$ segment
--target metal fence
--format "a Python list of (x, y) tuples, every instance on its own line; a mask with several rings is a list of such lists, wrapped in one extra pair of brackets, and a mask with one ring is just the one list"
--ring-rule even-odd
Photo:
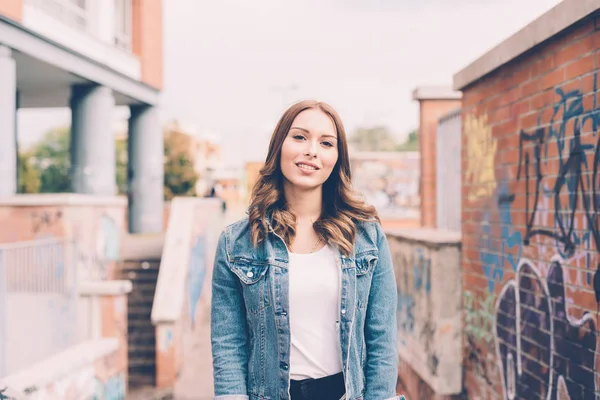
[(439, 120), (437, 132), (437, 186), (437, 228), (453, 231), (461, 231), (461, 140), (462, 136), (461, 127), (461, 108), (449, 113)]
[(58, 238), (6, 244), (0, 245), (0, 377), (16, 372), (63, 350), (75, 344), (77, 340), (77, 314), (78, 296), (76, 270), (75, 243), (73, 239)]

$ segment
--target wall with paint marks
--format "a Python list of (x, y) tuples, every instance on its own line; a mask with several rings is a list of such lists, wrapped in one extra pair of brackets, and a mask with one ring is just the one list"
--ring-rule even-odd
[(111, 353), (101, 358), (94, 360), (87, 364), (73, 370), (67, 375), (43, 387), (37, 388), (30, 388), (22, 398), (29, 400), (79, 400), (83, 399), (106, 400), (125, 400), (127, 395), (127, 386), (126, 369), (119, 368), (114, 361), (115, 354)]
[(10, 198), (0, 199), (0, 221), (12, 228), (0, 230), (0, 243), (9, 243), (49, 238), (71, 237), (77, 239), (76, 257), (78, 276), (82, 280), (107, 279), (114, 279), (116, 264), (119, 257), (121, 237), (126, 231), (126, 199), (117, 197), (99, 198), (92, 196), (68, 194), (49, 194), (45, 195), (21, 195)]
[(600, 197), (600, 57), (600, 17), (586, 11), (586, 17), (534, 48), (463, 88), (463, 223), (464, 349), (465, 393), (471, 399), (597, 399), (599, 394), (598, 321), (597, 309), (600, 302), (600, 232), (599, 219)]
[[(184, 398), (209, 397), (213, 395), (212, 379), (197, 379), (212, 376), (212, 359), (210, 345), (210, 284), (212, 273), (212, 268), (218, 237), (223, 228), (223, 217), (220, 200), (212, 199), (174, 199), (171, 205), (169, 225), (167, 229), (152, 317), (156, 326), (157, 386), (174, 388), (174, 396)], [(162, 283), (168, 282), (168, 287)]]
[[(462, 328), (460, 268), (460, 234), (426, 229), (412, 229), (387, 233), (394, 264), (398, 290), (397, 319), (398, 326), (400, 359), (419, 375), (424, 384), (437, 394), (447, 395), (460, 393), (462, 385), (462, 349), (461, 336)], [(408, 370), (403, 373), (401, 368), (399, 377), (401, 382), (416, 382)], [(401, 393), (413, 393), (415, 388), (405, 387)]]

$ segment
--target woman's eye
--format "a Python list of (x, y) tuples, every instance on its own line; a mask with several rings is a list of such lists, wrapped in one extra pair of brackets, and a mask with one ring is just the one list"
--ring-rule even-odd
[(304, 136), (300, 135), (296, 135), (292, 137), (295, 139), (300, 140), (304, 139)]
[(323, 142), (322, 144), (328, 147), (333, 147), (333, 143), (329, 142)]

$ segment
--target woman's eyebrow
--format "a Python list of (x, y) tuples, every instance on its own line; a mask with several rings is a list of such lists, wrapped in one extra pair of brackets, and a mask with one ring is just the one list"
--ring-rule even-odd
[[(295, 129), (301, 130), (308, 134), (311, 132), (308, 129), (300, 127), (294, 126), (290, 128), (290, 130)], [(332, 138), (337, 140), (338, 139), (337, 136), (329, 134), (322, 134), (321, 137), (327, 137)]]
[(298, 129), (303, 131), (307, 133), (310, 133), (309, 130), (301, 127), (294, 127), (294, 126), (290, 128), (290, 130), (293, 129)]

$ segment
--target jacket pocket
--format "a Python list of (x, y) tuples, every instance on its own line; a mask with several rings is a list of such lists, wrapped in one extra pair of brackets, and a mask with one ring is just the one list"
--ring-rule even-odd
[(363, 255), (359, 255), (356, 260), (356, 272), (357, 276), (362, 276), (372, 272), (376, 265), (378, 260), (378, 255), (373, 253), (368, 253)]
[(265, 262), (240, 258), (233, 261), (230, 268), (240, 280), (244, 299), (247, 311), (252, 314), (256, 314), (260, 312), (269, 305), (266, 276), (269, 265)]

